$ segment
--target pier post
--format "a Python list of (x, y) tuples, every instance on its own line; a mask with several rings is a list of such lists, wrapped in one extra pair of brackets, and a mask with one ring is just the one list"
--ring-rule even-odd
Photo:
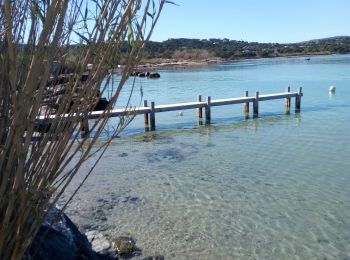
[(258, 117), (259, 109), (259, 92), (257, 92), (259, 91), (255, 92), (255, 98), (253, 102), (253, 117)]
[(89, 127), (88, 120), (87, 118), (83, 118), (80, 122), (80, 134), (82, 138), (89, 137), (89, 130), (90, 132)]
[(210, 105), (211, 99), (209, 95), (206, 100), (205, 114), (206, 116), (206, 124), (210, 124), (211, 116), (211, 110)]
[(156, 103), (152, 102), (151, 103), (150, 109), (151, 107), (150, 116), (150, 130), (153, 131), (155, 130), (155, 104)]
[[(149, 131), (149, 115), (148, 113), (144, 113), (144, 127), (145, 131)], [(148, 107), (147, 100), (144, 100), (144, 107)]]
[(298, 113), (300, 112), (301, 99), (302, 93), (302, 87), (299, 87), (298, 89), (298, 93), (295, 99), (295, 112)]
[[(198, 124), (201, 125), (202, 125), (202, 107), (201, 107), (197, 109), (197, 116)], [(202, 101), (202, 97), (200, 94), (198, 97), (198, 102), (201, 102)]]
[[(249, 102), (245, 102), (243, 108), (245, 118), (248, 119), (249, 117)], [(244, 91), (244, 97), (248, 97), (248, 91)]]
[[(285, 100), (285, 102), (286, 114), (290, 114), (291, 98), (289, 97), (288, 96)], [(290, 93), (290, 86), (288, 86), (286, 90), (287, 93)]]

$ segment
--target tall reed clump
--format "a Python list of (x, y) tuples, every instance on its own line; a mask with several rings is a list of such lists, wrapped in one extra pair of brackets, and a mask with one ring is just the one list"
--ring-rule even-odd
[[(20, 259), (28, 248), (49, 209), (55, 204), (83, 163), (97, 152), (100, 159), (111, 139), (104, 139), (103, 144), (99, 140), (98, 149), (92, 149), (105, 126), (111, 109), (115, 104), (132, 67), (139, 61), (141, 53), (153, 30), (164, 4), (170, 2), (163, 0), (90, 0), (2, 0), (0, 6), (0, 177), (0, 259)], [(90, 127), (95, 134), (91, 137), (77, 138), (83, 127), (82, 119), (90, 114), (97, 101), (96, 95), (104, 91), (112, 93), (109, 104), (102, 115)], [(122, 59), (125, 63), (120, 78), (112, 90), (108, 88), (113, 69)], [(38, 126), (36, 120), (39, 115), (46, 117), (55, 114), (50, 124)], [(122, 119), (111, 135), (115, 135), (128, 124), (132, 116)], [(60, 73), (70, 71), (72, 74), (65, 78), (65, 88), (56, 90), (62, 79)], [(61, 91), (61, 100), (53, 98), (57, 91)], [(90, 67), (87, 75), (86, 67)], [(82, 75), (87, 78), (82, 81)], [(106, 82), (103, 87), (100, 82)]]

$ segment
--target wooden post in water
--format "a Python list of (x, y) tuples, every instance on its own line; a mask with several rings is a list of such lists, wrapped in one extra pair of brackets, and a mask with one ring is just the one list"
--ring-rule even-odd
[(259, 91), (255, 92), (255, 98), (253, 102), (253, 117), (258, 117), (259, 111), (259, 92), (257, 92)]
[(80, 122), (80, 134), (82, 138), (89, 137), (89, 130), (90, 132), (89, 127), (88, 120), (87, 118), (83, 118)]
[[(144, 127), (145, 131), (149, 131), (149, 115), (148, 113), (144, 113)], [(148, 107), (147, 100), (144, 100), (144, 107)]]
[[(244, 113), (245, 118), (248, 119), (249, 117), (249, 102), (245, 102), (243, 107)], [(244, 97), (248, 97), (248, 91), (244, 91)]]
[(206, 116), (206, 124), (210, 124), (211, 116), (211, 110), (210, 105), (211, 99), (209, 95), (206, 100), (205, 114)]
[[(197, 114), (198, 124), (201, 125), (202, 125), (202, 107), (201, 107), (197, 109)], [(202, 97), (200, 94), (198, 97), (198, 102), (201, 102), (202, 101)]]
[[(291, 98), (289, 97), (288, 96), (285, 100), (286, 114), (290, 114)], [(290, 93), (290, 86), (288, 86), (286, 90), (287, 93)]]
[(298, 90), (298, 94), (295, 99), (295, 112), (298, 113), (300, 112), (301, 99), (302, 93), (302, 87), (299, 87)]
[(155, 130), (155, 103), (153, 102), (151, 102), (151, 106), (150, 109), (151, 107), (150, 116), (150, 130), (153, 131)]

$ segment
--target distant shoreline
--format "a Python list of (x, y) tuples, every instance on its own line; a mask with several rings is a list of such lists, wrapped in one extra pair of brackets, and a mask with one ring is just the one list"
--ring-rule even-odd
[(334, 55), (333, 53), (325, 52), (318, 53), (305, 53), (301, 55), (299, 54), (282, 55), (274, 57), (245, 57), (230, 59), (224, 59), (216, 58), (201, 60), (187, 60), (183, 59), (179, 60), (173, 59), (159, 59), (160, 62), (150, 63), (144, 62), (137, 66), (134, 70), (137, 71), (137, 70), (144, 71), (148, 70), (152, 71), (160, 69), (181, 69), (186, 68), (205, 67), (214, 64), (220, 64), (233, 62), (237, 62), (247, 60), (271, 59), (278, 58), (283, 58), (306, 57), (310, 57), (330, 55)]
[[(215, 58), (202, 60), (198, 60), (190, 59), (192, 60), (179, 59), (181, 60), (173, 59), (157, 59), (158, 62), (151, 63), (149, 62), (142, 62), (131, 71), (138, 72), (142, 72), (172, 69), (188, 69), (193, 68), (206, 67), (215, 64), (220, 64), (236, 62), (248, 60), (270, 59), (279, 58), (289, 58), (302, 57), (309, 58), (317, 56), (341, 55), (341, 54), (325, 52), (321, 52), (319, 53), (311, 53), (295, 54), (283, 55), (272, 57), (243, 57), (231, 59), (225, 59)], [(122, 65), (112, 71), (115, 73), (121, 73), (124, 66)]]

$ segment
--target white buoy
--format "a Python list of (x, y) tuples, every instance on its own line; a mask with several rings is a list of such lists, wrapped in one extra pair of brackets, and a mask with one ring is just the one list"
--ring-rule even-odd
[(334, 93), (335, 93), (335, 87), (333, 85), (329, 87), (329, 92)]
[(183, 116), (183, 112), (179, 112), (178, 114), (179, 116)]

